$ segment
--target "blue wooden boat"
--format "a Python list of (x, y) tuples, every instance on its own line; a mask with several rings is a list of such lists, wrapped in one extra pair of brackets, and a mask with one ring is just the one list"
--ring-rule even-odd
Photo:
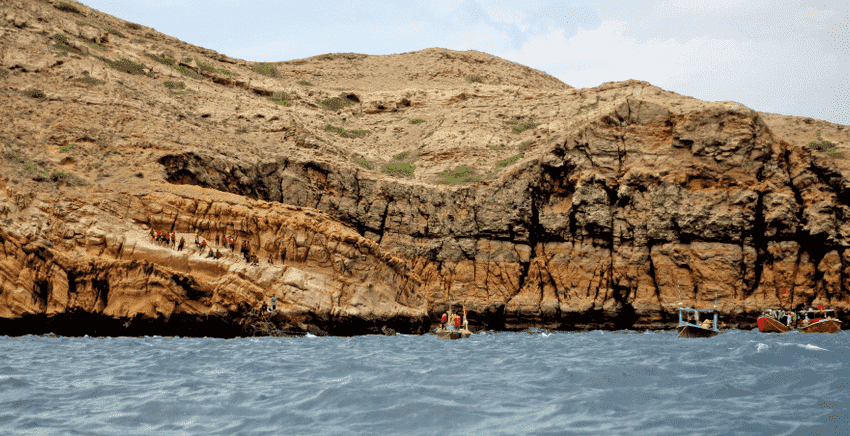
[[(693, 338), (703, 338), (712, 337), (720, 333), (717, 326), (718, 322), (718, 316), (715, 310), (708, 310), (688, 308), (679, 308), (679, 326), (677, 327), (678, 337)], [(700, 313), (704, 313), (713, 314), (713, 321), (708, 318), (700, 322)], [(687, 320), (689, 313), (691, 316), (691, 320)]]

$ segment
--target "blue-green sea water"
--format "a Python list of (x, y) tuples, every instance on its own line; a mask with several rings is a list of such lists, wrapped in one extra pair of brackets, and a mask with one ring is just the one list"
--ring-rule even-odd
[(850, 337), (846, 331), (838, 334), (762, 334), (756, 331), (726, 331), (710, 339), (679, 339), (674, 332), (594, 332), (584, 333), (479, 333), (466, 340), (439, 340), (435, 335), (216, 339), (212, 338), (136, 337), (100, 338), (82, 337), (0, 336), (0, 435), (632, 435), (821, 435), (850, 434)]

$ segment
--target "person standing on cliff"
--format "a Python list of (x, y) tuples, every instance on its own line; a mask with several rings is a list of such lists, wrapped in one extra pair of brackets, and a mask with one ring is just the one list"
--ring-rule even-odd
[(218, 231), (217, 230), (215, 237), (215, 245), (217, 246), (219, 245), (219, 241), (220, 235)]
[(272, 256), (270, 253), (268, 256), (268, 262), (270, 265), (273, 264)]
[(285, 262), (286, 254), (286, 247), (282, 247), (281, 250), (281, 262), (283, 263)]
[(183, 238), (182, 235), (178, 246), (177, 251), (182, 251), (183, 248), (185, 244), (185, 238)]
[(174, 233), (172, 232), (170, 240), (171, 244), (170, 243), (171, 248), (175, 248), (176, 246), (176, 233)]

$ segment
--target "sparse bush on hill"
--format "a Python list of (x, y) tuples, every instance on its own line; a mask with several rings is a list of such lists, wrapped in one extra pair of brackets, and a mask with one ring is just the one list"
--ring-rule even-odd
[(88, 75), (88, 72), (83, 72), (84, 77), (82, 77), (74, 79), (75, 81), (83, 83), (89, 85), (97, 85), (105, 83), (105, 81), (97, 79)]
[(185, 87), (185, 83), (183, 82), (169, 81), (165, 81), (164, 84), (165, 87), (171, 90), (176, 89), (184, 89)]
[(62, 2), (57, 2), (59, 3), (54, 4), (54, 7), (59, 10), (65, 12), (80, 14), (80, 12), (78, 8), (70, 4)]
[(819, 131), (817, 135), (819, 140), (820, 141), (813, 141), (808, 144), (813, 150), (819, 151), (830, 156), (834, 158), (842, 158), (843, 154), (837, 151), (836, 150), (836, 144), (829, 141), (823, 139)]
[(423, 119), (413, 119), (408, 122), (411, 124), (417, 124), (425, 122), (425, 120)]
[(112, 68), (129, 74), (144, 75), (146, 74), (144, 70), (149, 68), (143, 64), (137, 63), (125, 58), (121, 58), (121, 59), (117, 61), (113, 61), (107, 58), (103, 57), (96, 57), (108, 65)]
[(303, 80), (301, 80), (296, 82), (297, 84), (305, 86), (312, 86), (314, 85), (310, 82)]
[(82, 54), (82, 52), (76, 48), (70, 46), (68, 38), (65, 34), (57, 33), (53, 35), (53, 39), (55, 43), (53, 47), (58, 50), (57, 54), (62, 55), (67, 55), (70, 51), (78, 54)]
[(363, 157), (355, 153), (351, 155), (352, 160), (360, 166), (367, 169), (372, 170), (374, 166)]
[(228, 75), (236, 75), (236, 73), (234, 73), (226, 69), (219, 69), (215, 70), (223, 74)]
[(135, 39), (131, 39), (130, 42), (135, 43), (146, 43), (147, 41), (143, 39), (139, 38), (133, 38)]
[(333, 126), (327, 123), (325, 130), (326, 131), (332, 132), (336, 133), (345, 138), (356, 138), (363, 137), (369, 134), (371, 132), (368, 130), (347, 130), (343, 128)]
[(547, 139), (547, 144), (558, 139), (560, 135), (555, 135)]
[[(579, 115), (583, 109), (595, 109), (598, 105), (599, 99), (600, 101), (600, 98), (597, 94), (596, 98), (596, 102), (595, 103), (581, 106), (575, 115)], [(586, 96), (582, 95), (583, 99)]]
[(354, 102), (349, 100), (335, 97), (322, 100), (317, 100), (321, 107), (328, 110), (336, 111), (348, 106), (354, 105)]
[(143, 27), (135, 23), (130, 22), (126, 22), (124, 23), (125, 27), (126, 27), (133, 30), (139, 30)]
[(5, 79), (9, 74), (9, 70), (8, 70), (1, 68), (0, 69), (0, 79)]
[(532, 142), (533, 141), (529, 140), (521, 143), (519, 147), (520, 150), (523, 151), (527, 150), (532, 143)]
[(126, 38), (126, 36), (122, 33), (120, 31), (105, 27), (101, 27), (103, 30), (110, 34), (111, 34), (115, 35), (119, 37)]
[(405, 151), (394, 156), (393, 157), (394, 160), (398, 160), (402, 161), (406, 159), (410, 156), (410, 152), (409, 151)]
[(165, 65), (172, 66), (176, 64), (176, 60), (168, 57), (164, 56), (161, 57), (151, 53), (143, 52), (144, 55), (152, 59), (157, 62)]
[(529, 119), (529, 120), (525, 122), (517, 121), (505, 121), (505, 124), (512, 125), (511, 130), (512, 128), (513, 133), (520, 133), (526, 130), (532, 129), (536, 128), (539, 124), (533, 122), (533, 119)]
[(90, 42), (89, 45), (93, 48), (94, 48), (100, 51), (105, 51), (105, 48), (101, 46), (96, 43), (92, 42)]
[(291, 98), (287, 93), (283, 92), (277, 92), (270, 96), (266, 98), (278, 104), (288, 107), (292, 105)]
[(279, 77), (279, 72), (275, 66), (267, 63), (260, 63), (253, 66), (254, 71), (260, 74), (270, 77)]
[(389, 163), (382, 166), (381, 172), (393, 176), (402, 176), (412, 178), (414, 175), (415, 170), (415, 166), (407, 163)]
[(474, 183), (480, 181), (481, 177), (474, 168), (465, 165), (461, 165), (452, 170), (444, 171), (438, 174), (438, 179), (435, 183), (442, 184), (461, 184)]
[(204, 63), (199, 59), (196, 58), (195, 61), (198, 66), (198, 68), (204, 71), (211, 73), (213, 73), (217, 71), (215, 68), (210, 65)]
[(524, 156), (524, 155), (525, 154), (521, 153), (519, 154), (503, 160), (497, 161), (496, 166), (499, 167), (505, 167), (514, 163)]
[(75, 144), (71, 143), (68, 144), (68, 145), (60, 147), (60, 152), (64, 152), (66, 153), (71, 151), (75, 148)]
[(185, 76), (196, 79), (200, 79), (202, 77), (198, 73), (182, 65), (170, 65), (170, 69), (171, 68), (179, 72)]
[(476, 75), (467, 75), (466, 78), (466, 80), (472, 83), (480, 83), (482, 82), (482, 78), (480, 76)]
[(30, 89), (23, 91), (23, 94), (28, 97), (43, 101), (44, 100), (46, 99), (46, 94), (42, 91), (38, 89)]

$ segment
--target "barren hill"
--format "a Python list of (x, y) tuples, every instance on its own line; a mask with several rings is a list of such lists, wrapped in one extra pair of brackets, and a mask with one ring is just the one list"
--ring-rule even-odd
[[(0, 300), (0, 332), (139, 333), (229, 335), (277, 332), (353, 334), (383, 330), (425, 331), (451, 302), (467, 304), (471, 324), (496, 329), (540, 326), (563, 328), (670, 327), (677, 306), (716, 304), (729, 325), (751, 326), (763, 306), (803, 307), (822, 303), (846, 309), (850, 279), (848, 170), (847, 127), (813, 119), (761, 113), (734, 102), (705, 102), (633, 80), (577, 90), (542, 72), (483, 53), (432, 49), (393, 55), (329, 54), (278, 63), (246, 62), (182, 42), (138, 24), (125, 22), (71, 1), (0, 2), (0, 97), (6, 121), (0, 128), (2, 142)], [(245, 262), (239, 250), (215, 245), (216, 232), (248, 242), (260, 265)], [(175, 233), (189, 242), (182, 252), (151, 240), (156, 231)], [(218, 260), (193, 243), (197, 234), (224, 254)], [(278, 308), (273, 315), (256, 311), (274, 297)]]

